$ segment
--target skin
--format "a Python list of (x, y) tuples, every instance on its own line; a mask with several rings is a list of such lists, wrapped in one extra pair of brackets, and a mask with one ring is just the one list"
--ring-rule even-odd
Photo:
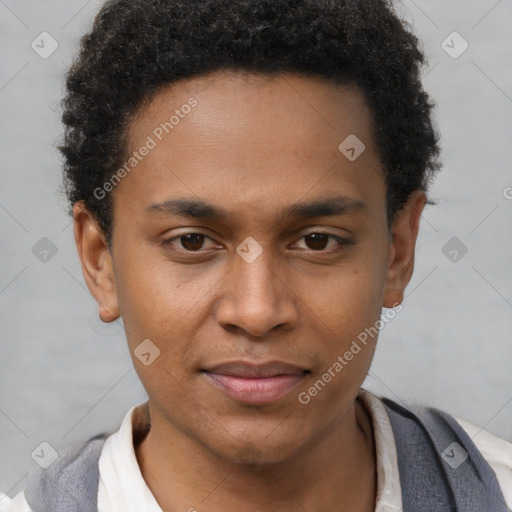
[[(425, 194), (415, 191), (389, 227), (386, 218), (386, 189), (380, 160), (374, 140), (371, 113), (361, 92), (355, 87), (289, 73), (271, 77), (224, 71), (167, 85), (142, 106), (128, 128), (128, 154), (140, 148), (154, 129), (193, 95), (199, 103), (113, 191), (115, 227), (111, 252), (92, 214), (79, 202), (74, 207), (75, 238), (86, 283), (99, 305), (100, 318), (107, 323), (122, 316), (134, 365), (148, 394), (151, 429), (135, 450), (144, 478), (164, 512), (244, 510), (248, 512), (341, 510), (374, 511), (376, 484), (375, 448), (370, 417), (356, 397), (369, 370), (378, 337), (374, 337), (306, 406), (298, 401), (298, 393), (308, 390), (365, 329), (376, 324), (383, 308), (400, 305), (414, 267), (414, 251)], [(243, 358), (258, 361), (282, 360), (311, 370), (293, 391), (270, 404), (248, 405), (236, 401), (211, 384), (200, 370), (206, 366)], [(146, 213), (144, 208), (167, 198), (197, 198), (227, 209), (232, 216), (225, 222)], [(287, 220), (279, 214), (282, 208), (299, 201), (321, 200), (340, 194), (364, 202), (367, 208), (334, 216)], [(353, 163), (338, 150), (339, 144), (353, 132), (367, 147)], [(148, 337), (162, 351), (148, 367), (133, 355), (138, 345)], [(250, 264), (235, 249), (248, 237), (254, 238), (264, 251)], [(341, 245), (333, 238), (314, 240), (309, 235), (320, 232), (351, 239), (353, 245)], [(206, 235), (192, 240), (177, 238), (186, 232)]]

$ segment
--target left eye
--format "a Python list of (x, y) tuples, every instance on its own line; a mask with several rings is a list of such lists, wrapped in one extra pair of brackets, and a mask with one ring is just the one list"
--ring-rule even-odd
[[(303, 235), (300, 239), (304, 239), (309, 246), (305, 248), (315, 251), (328, 251), (334, 247), (328, 248), (325, 247), (329, 240), (332, 239), (336, 241), (337, 246), (350, 245), (351, 241), (335, 235), (319, 232), (316, 232)], [(213, 240), (205, 234), (199, 233), (187, 233), (165, 240), (164, 239), (164, 244), (172, 246), (175, 240), (179, 240), (181, 243), (181, 248), (178, 248), (190, 252), (197, 252), (202, 248), (205, 239)]]
[(315, 251), (320, 250), (329, 250), (325, 246), (329, 239), (332, 239), (336, 241), (338, 246), (346, 245), (350, 243), (349, 241), (338, 236), (326, 233), (318, 232), (314, 232), (303, 236), (301, 239), (309, 240), (309, 244), (313, 244), (313, 247), (307, 247)]

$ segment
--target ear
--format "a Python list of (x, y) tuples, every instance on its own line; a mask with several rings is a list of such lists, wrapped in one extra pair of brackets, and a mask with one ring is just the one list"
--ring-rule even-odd
[(89, 290), (99, 304), (99, 315), (101, 320), (106, 323), (116, 320), (120, 315), (114, 278), (112, 257), (105, 238), (94, 217), (81, 201), (76, 203), (73, 208), (74, 230), (74, 236), (81, 263), (83, 275)]
[(384, 294), (383, 306), (389, 308), (395, 307), (403, 302), (404, 296), (404, 291), (412, 276), (414, 268), (414, 264), (415, 248), (421, 215), (426, 202), (426, 195), (421, 191), (415, 191), (411, 195), (406, 203), (400, 211), (398, 211), (392, 225), (389, 266), (387, 272)]

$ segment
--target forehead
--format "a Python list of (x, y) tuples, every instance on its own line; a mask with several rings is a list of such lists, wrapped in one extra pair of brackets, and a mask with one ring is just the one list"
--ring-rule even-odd
[[(332, 191), (364, 202), (381, 201), (385, 192), (380, 160), (374, 143), (372, 117), (363, 95), (354, 85), (339, 85), (320, 79), (293, 74), (261, 75), (230, 71), (223, 71), (174, 83), (162, 88), (141, 107), (128, 127), (126, 161), (144, 146), (150, 147), (114, 191), (114, 202), (142, 212), (150, 205), (172, 198), (195, 196), (213, 203), (230, 205), (235, 212), (257, 205), (259, 210), (275, 210), (274, 204), (295, 203), (306, 198), (314, 199)], [(347, 139), (358, 150), (365, 149), (357, 159), (349, 159), (344, 151)]]
[[(260, 74), (230, 70), (223, 70), (190, 79), (186, 79), (163, 86), (140, 106), (128, 129), (128, 142), (134, 146), (159, 124), (171, 121), (173, 135), (179, 134), (176, 121), (183, 121), (183, 107), (194, 98), (198, 104), (190, 116), (187, 107), (185, 114), (189, 119), (186, 124), (204, 137), (208, 130), (215, 128), (217, 135), (227, 134), (236, 140), (246, 140), (251, 136), (263, 141), (265, 132), (272, 145), (283, 142), (285, 133), (282, 129), (294, 126), (289, 135), (301, 135), (316, 132), (323, 137), (327, 131), (340, 137), (349, 129), (356, 133), (371, 146), (373, 141), (370, 133), (373, 129), (372, 113), (361, 90), (354, 84), (341, 85), (315, 76), (307, 76), (294, 73)], [(281, 128), (280, 139), (276, 140), (275, 135)], [(171, 120), (174, 114), (180, 114), (178, 120)]]

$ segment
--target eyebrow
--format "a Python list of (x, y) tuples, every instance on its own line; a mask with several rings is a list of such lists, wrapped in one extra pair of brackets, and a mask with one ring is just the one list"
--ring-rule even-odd
[[(309, 202), (301, 202), (290, 205), (282, 209), (278, 213), (278, 218), (282, 218), (286, 220), (293, 219), (300, 219), (333, 216), (367, 212), (368, 208), (366, 204), (360, 200), (346, 196), (339, 196), (329, 198), (316, 200)], [(178, 199), (168, 199), (161, 202), (149, 205), (144, 211), (150, 214), (164, 214), (170, 216), (178, 216), (199, 219), (207, 219), (227, 222), (231, 216), (228, 211), (217, 205), (211, 204), (204, 201), (190, 198), (182, 198)]]

